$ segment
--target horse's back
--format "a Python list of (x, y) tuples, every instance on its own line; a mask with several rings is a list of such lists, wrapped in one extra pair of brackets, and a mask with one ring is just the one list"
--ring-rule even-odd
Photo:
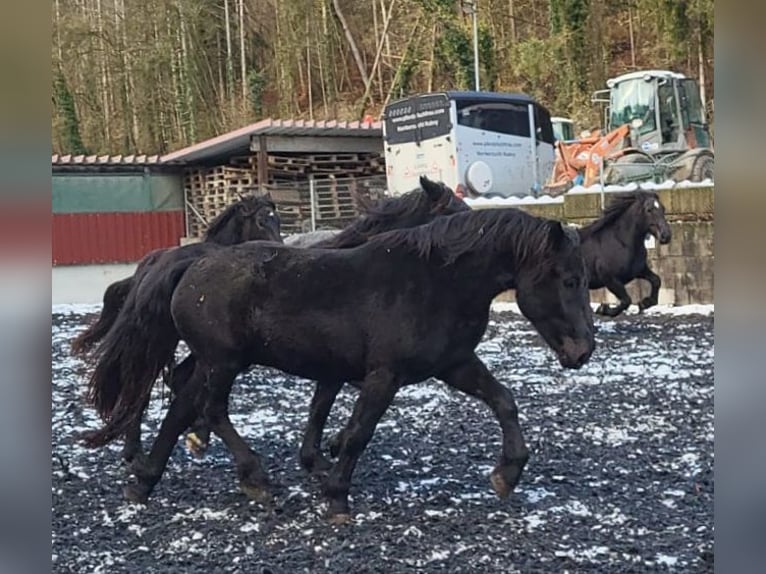
[[(246, 244), (212, 253), (197, 260), (182, 278), (173, 297), (173, 313), (182, 336), (193, 349), (197, 338), (201, 353), (248, 353), (255, 363), (269, 365), (306, 378), (352, 378), (360, 376), (380, 356), (394, 358), (410, 372), (433, 374), (427, 369), (448, 359), (451, 338), (465, 331), (455, 322), (459, 314), (450, 294), (442, 292), (444, 283), (423, 264), (410, 265), (415, 255), (366, 246), (347, 250), (303, 249), (282, 245)], [(482, 325), (473, 325), (479, 339), (483, 333)]]
[(286, 245), (297, 247), (309, 247), (321, 242), (335, 237), (339, 232), (338, 230), (316, 230), (310, 232), (291, 235), (285, 238), (284, 243)]

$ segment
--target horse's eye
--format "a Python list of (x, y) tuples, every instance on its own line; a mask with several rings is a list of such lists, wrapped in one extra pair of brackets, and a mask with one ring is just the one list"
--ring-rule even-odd
[(572, 277), (565, 279), (564, 284), (565, 287), (569, 289), (573, 289), (577, 287), (579, 283), (579, 282), (576, 278)]

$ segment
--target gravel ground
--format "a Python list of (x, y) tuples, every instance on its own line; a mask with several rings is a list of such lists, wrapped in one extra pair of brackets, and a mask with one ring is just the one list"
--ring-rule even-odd
[[(120, 491), (127, 477), (116, 445), (94, 452), (77, 443), (78, 432), (99, 425), (95, 414), (82, 406), (83, 364), (69, 356), (68, 340), (92, 318), (80, 308), (53, 308), (53, 437), (52, 454), (53, 568), (55, 572), (245, 572), (249, 573), (352, 572), (713, 572), (713, 315), (660, 313), (598, 322), (598, 347), (589, 364), (579, 372), (564, 372), (524, 319), (512, 312), (495, 312), (479, 352), (500, 381), (514, 389), (531, 457), (520, 484), (508, 500), (496, 499), (487, 480), (499, 449), (500, 427), (487, 407), (434, 381), (402, 390), (379, 426), (355, 473), (351, 494), (355, 523), (338, 527), (327, 524), (317, 482), (300, 470), (297, 454), (312, 386), (274, 370), (255, 369), (241, 376), (233, 394), (232, 411), (235, 424), (265, 459), (272, 478), (281, 485), (277, 506), (268, 511), (249, 501), (238, 490), (231, 460), (221, 442), (214, 438), (207, 457), (196, 461), (179, 446), (147, 506), (124, 503)], [(343, 390), (327, 428), (334, 433), (350, 413), (355, 390)], [(164, 408), (159, 394), (146, 418), (145, 439), (154, 434)]]

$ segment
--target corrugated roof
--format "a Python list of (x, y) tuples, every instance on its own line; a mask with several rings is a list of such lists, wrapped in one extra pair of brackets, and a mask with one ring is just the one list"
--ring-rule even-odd
[(153, 165), (161, 163), (161, 156), (141, 154), (137, 155), (92, 155), (52, 154), (52, 165), (66, 166), (93, 165), (102, 165), (106, 166), (123, 165), (141, 166), (142, 165)]
[(369, 137), (382, 138), (382, 123), (378, 121), (299, 120), (285, 120), (268, 118), (241, 128), (198, 143), (165, 155), (160, 158), (161, 163), (195, 161), (233, 153), (249, 151), (251, 137), (260, 135), (309, 136), (336, 137), (340, 136)]

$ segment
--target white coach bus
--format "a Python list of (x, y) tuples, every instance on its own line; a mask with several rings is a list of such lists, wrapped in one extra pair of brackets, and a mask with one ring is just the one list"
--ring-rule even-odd
[(420, 174), (442, 181), (461, 194), (470, 197), (501, 197), (537, 195), (552, 171), (555, 159), (553, 131), (549, 111), (525, 94), (449, 91), (412, 96), (386, 105), (383, 115), (384, 148), (389, 192), (397, 195), (416, 188)]

